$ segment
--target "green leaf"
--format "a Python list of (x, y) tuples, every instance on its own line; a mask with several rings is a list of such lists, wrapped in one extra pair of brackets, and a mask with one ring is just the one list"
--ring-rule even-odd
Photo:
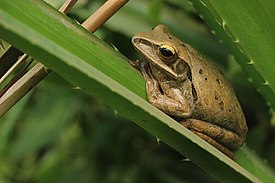
[(264, 97), (268, 105), (275, 110), (275, 99), (274, 95), (275, 89), (275, 57), (274, 53), (275, 43), (274, 28), (275, 30), (275, 21), (274, 10), (275, 2), (269, 0), (257, 1), (241, 0), (243, 1), (233, 0), (222, 1), (214, 0), (202, 0), (200, 1), (192, 1), (194, 5), (205, 19), (205, 20), (221, 40), (230, 50), (238, 62), (241, 66), (243, 71), (247, 74), (248, 79)]
[[(40, 92), (39, 99), (36, 103), (33, 104), (34, 108), (32, 111), (28, 111), (29, 115), (24, 118), (25, 123), (20, 132), (17, 139), (11, 147), (12, 151), (11, 154), (16, 160), (25, 155), (33, 152), (37, 149), (49, 144), (56, 139), (62, 134), (65, 124), (71, 119), (74, 114), (74, 111), (79, 110), (80, 106), (76, 105), (79, 99), (77, 96), (71, 97), (70, 92), (60, 89), (58, 92), (53, 91), (49, 92)], [(65, 112), (60, 112), (60, 108), (67, 111)], [(48, 114), (46, 118), (40, 117), (46, 114)], [(61, 99), (64, 101), (56, 102), (57, 97), (60, 101)]]
[[(235, 162), (226, 157), (226, 156), (163, 113), (145, 101), (144, 81), (140, 73), (131, 67), (128, 63), (126, 58), (101, 40), (89, 33), (79, 25), (48, 5), (41, 1), (33, 0), (18, 1), (12, 0), (2, 0), (0, 3), (0, 37), (13, 44), (38, 60), (54, 71), (92, 95), (98, 98), (154, 135), (181, 153), (185, 155), (192, 161), (217, 178), (225, 182), (259, 182), (258, 178)], [(263, 171), (267, 180), (275, 179), (273, 173)], [(264, 165), (259, 166), (255, 165), (255, 170), (264, 169)], [(239, 159), (243, 153), (239, 151), (241, 155), (236, 158)]]
[(0, 140), (1, 138), (0, 145), (0, 159), (2, 160), (6, 151), (8, 147), (9, 139), (12, 135), (12, 130), (13, 130), (16, 123), (16, 120), (25, 107), (29, 97), (29, 95), (28, 94), (25, 98), (18, 102), (16, 106), (4, 117), (5, 121), (6, 122), (2, 122), (1, 126), (0, 135)]

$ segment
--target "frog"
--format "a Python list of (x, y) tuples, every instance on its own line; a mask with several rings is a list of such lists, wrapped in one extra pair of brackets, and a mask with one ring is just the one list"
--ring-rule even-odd
[(230, 158), (234, 160), (234, 151), (238, 150), (244, 143), (248, 129), (244, 114), (232, 86), (226, 77), (216, 65), (204, 57), (188, 44), (182, 42), (170, 33), (168, 29), (165, 25), (160, 24), (156, 26), (151, 30), (147, 32), (139, 32), (132, 37), (132, 43), (135, 49), (142, 54), (146, 61), (135, 60), (130, 62), (134, 67), (141, 71), (146, 83), (146, 93), (148, 102), (169, 116), (213, 146)]

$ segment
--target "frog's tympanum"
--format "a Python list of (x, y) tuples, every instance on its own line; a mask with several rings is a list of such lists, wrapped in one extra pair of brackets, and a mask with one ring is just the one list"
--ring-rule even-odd
[(140, 69), (146, 81), (146, 90), (148, 101), (153, 105), (173, 118), (200, 137), (224, 153), (234, 160), (234, 155), (232, 151), (234, 151), (241, 147), (246, 137), (247, 129), (245, 118), (239, 103), (231, 86), (224, 76), (217, 67), (198, 54), (190, 45), (183, 43), (178, 39), (169, 33), (168, 29), (163, 25), (158, 25), (151, 31), (138, 33), (133, 37), (132, 42), (135, 48), (144, 55), (148, 62), (143, 62), (135, 61), (131, 63)]

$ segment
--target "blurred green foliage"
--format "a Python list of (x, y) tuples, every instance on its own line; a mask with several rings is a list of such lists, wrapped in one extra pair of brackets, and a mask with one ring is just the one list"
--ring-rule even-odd
[[(23, 99), (4, 116), (0, 121), (0, 182), (118, 182), (122, 183), (139, 182), (217, 182), (213, 178), (165, 144), (157, 142), (157, 139), (94, 98), (86, 94), (57, 75), (52, 73), (32, 92)], [(249, 83), (236, 62), (232, 60), (227, 50), (216, 39), (192, 6), (186, 1), (166, 0), (157, 0), (151, 1), (141, 0), (139, 1), (131, 1), (115, 15), (99, 30), (95, 34), (108, 43), (112, 44), (122, 53), (131, 59), (141, 58), (132, 47), (130, 39), (133, 34), (140, 31), (148, 31), (154, 26), (160, 23), (166, 24), (174, 35), (178, 36), (181, 40), (190, 44), (218, 64), (233, 84), (246, 116), (249, 129), (247, 140), (247, 145), (273, 166), (275, 165), (275, 157), (274, 128), (269, 125), (271, 116), (264, 100)], [(105, 1), (88, 1), (82, 0), (74, 7), (69, 16), (79, 22), (83, 22), (97, 7)], [(53, 1), (58, 8), (62, 1)]]

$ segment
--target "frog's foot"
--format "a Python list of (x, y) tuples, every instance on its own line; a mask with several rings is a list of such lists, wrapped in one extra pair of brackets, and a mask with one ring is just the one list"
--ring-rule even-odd
[(238, 136), (238, 135), (231, 131), (211, 123), (204, 121), (196, 119), (187, 119), (180, 122), (181, 124), (192, 131), (212, 145), (216, 147), (218, 149), (223, 152), (230, 157), (232, 157), (231, 154), (233, 155), (233, 153), (229, 150), (235, 150), (239, 148), (243, 143), (243, 139)]
[(140, 71), (144, 77), (145, 80), (149, 82), (154, 82), (151, 80), (154, 80), (150, 70), (148, 62), (146, 62), (138, 60), (131, 60), (129, 61), (131, 65)]
[(135, 68), (143, 73), (144, 71), (148, 70), (148, 62), (137, 60), (129, 60), (129, 63)]
[(135, 68), (139, 70), (142, 70), (140, 69), (142, 62), (143, 61), (138, 60), (129, 60), (129, 63)]

